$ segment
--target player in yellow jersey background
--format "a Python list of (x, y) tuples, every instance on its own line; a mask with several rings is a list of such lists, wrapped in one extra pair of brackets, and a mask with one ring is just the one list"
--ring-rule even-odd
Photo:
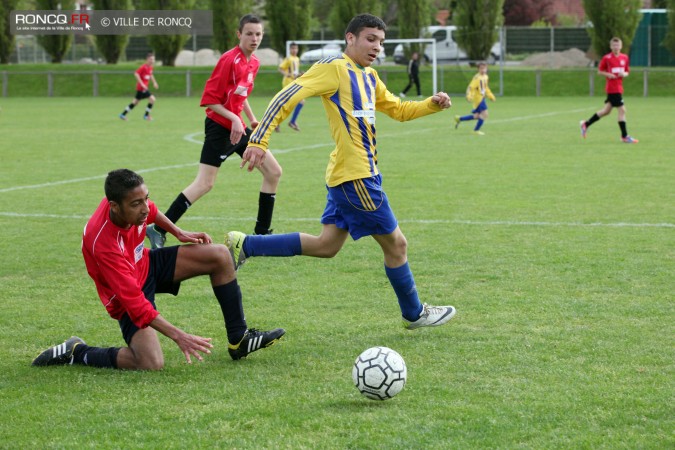
[[(289, 46), (289, 56), (286, 57), (278, 67), (279, 72), (283, 75), (282, 83), (282, 87), (285, 87), (303, 74), (300, 70), (300, 60), (298, 54), (299, 49), (297, 43), (291, 43)], [(297, 118), (305, 102), (302, 99), (296, 106), (289, 122), (289, 127), (297, 131), (301, 131), (297, 124)], [(279, 132), (280, 128), (276, 126), (275, 131)]]
[(473, 106), (472, 114), (461, 116), (455, 116), (455, 128), (458, 128), (460, 122), (464, 121), (477, 120), (473, 133), (479, 135), (485, 134), (480, 130), (488, 116), (488, 109), (486, 101), (486, 97), (493, 101), (497, 101), (489, 87), (488, 82), (489, 78), (487, 74), (488, 70), (488, 65), (484, 62), (478, 63), (478, 71), (467, 88), (466, 95), (467, 101), (471, 102)]

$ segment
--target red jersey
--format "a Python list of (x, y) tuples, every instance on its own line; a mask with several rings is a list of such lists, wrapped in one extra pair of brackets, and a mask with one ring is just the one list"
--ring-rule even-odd
[(599, 71), (608, 72), (618, 76), (616, 79), (611, 79), (607, 78), (605, 89), (607, 94), (616, 93), (623, 94), (623, 77), (619, 75), (625, 73), (629, 73), (629, 59), (627, 55), (622, 53), (615, 55), (611, 52), (602, 57), (598, 67)]
[(118, 320), (126, 313), (138, 328), (144, 328), (157, 317), (158, 313), (147, 300), (142, 291), (149, 269), (149, 250), (143, 246), (147, 223), (154, 223), (158, 208), (152, 201), (148, 201), (150, 212), (146, 222), (141, 226), (132, 226), (128, 229), (121, 228), (114, 224), (110, 218), (110, 208), (108, 200), (104, 198), (84, 228), (82, 250), (87, 271), (95, 283), (100, 299), (111, 317)]
[[(220, 104), (238, 116), (244, 126), (241, 114), (244, 104), (254, 87), (254, 81), (260, 65), (259, 59), (254, 55), (248, 60), (239, 45), (222, 55), (206, 83), (201, 101), (200, 106), (211, 104)], [(206, 107), (206, 115), (213, 120), (231, 131), (231, 121)]]
[(145, 82), (146, 87), (144, 87), (139, 83), (137, 83), (136, 88), (137, 91), (146, 91), (149, 87), (149, 82), (152, 76), (153, 72), (153, 67), (147, 64), (143, 64), (134, 72), (139, 75), (141, 79)]

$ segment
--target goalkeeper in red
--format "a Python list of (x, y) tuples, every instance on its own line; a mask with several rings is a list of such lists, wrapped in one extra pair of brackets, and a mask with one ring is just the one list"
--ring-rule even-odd
[(239, 232), (229, 232), (226, 239), (238, 267), (247, 257), (262, 256), (287, 256), (302, 255), (330, 259), (338, 253), (350, 235), (355, 240), (365, 236), (372, 236), (382, 249), (384, 256), (384, 270), (397, 296), (405, 329), (443, 325), (456, 314), (453, 306), (431, 306), (420, 303), (413, 275), (408, 263), (406, 238), (399, 227), (382, 186), (382, 177), (378, 168), (379, 150), (376, 145), (376, 110), (400, 121), (407, 121), (438, 112), (451, 106), (450, 97), (442, 91), (422, 101), (402, 101), (389, 91), (371, 66), (381, 51), (385, 37), (386, 24), (379, 18), (369, 14), (361, 14), (351, 20), (345, 32), (346, 50), (341, 56), (326, 58), (317, 62), (301, 77), (293, 81), (274, 97), (250, 140), (242, 159), (242, 168), (248, 163), (248, 171), (266, 164), (270, 136), (277, 125), (286, 118), (303, 99), (310, 97), (320, 97), (327, 115), (332, 136), (336, 146), (330, 155), (325, 177), (327, 192), (327, 202), (321, 219), (322, 230), (319, 236), (302, 233), (271, 235), (245, 235)]
[(590, 119), (580, 122), (581, 134), (583, 138), (586, 138), (588, 128), (594, 123), (610, 113), (613, 108), (617, 108), (618, 112), (618, 123), (621, 133), (621, 138), (624, 143), (631, 144), (640, 142), (628, 134), (626, 124), (626, 110), (622, 96), (623, 92), (623, 79), (629, 75), (629, 57), (625, 54), (621, 53), (622, 45), (622, 41), (617, 37), (613, 37), (610, 42), (610, 46), (611, 52), (603, 56), (598, 67), (598, 74), (602, 76), (606, 77), (606, 83), (605, 90), (607, 94), (604, 107), (593, 115)]
[(488, 64), (482, 61), (478, 65), (478, 73), (475, 74), (466, 91), (466, 99), (473, 104), (473, 108), (472, 113), (464, 116), (455, 116), (455, 128), (458, 128), (460, 122), (465, 121), (478, 120), (472, 133), (478, 135), (484, 135), (484, 133), (480, 130), (488, 116), (488, 108), (485, 99), (488, 98), (492, 101), (496, 101), (495, 97), (488, 85), (489, 78), (487, 74), (488, 70)]

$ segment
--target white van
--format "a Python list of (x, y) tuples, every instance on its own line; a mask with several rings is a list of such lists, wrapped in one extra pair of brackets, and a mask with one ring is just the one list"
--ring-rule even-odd
[[(421, 33), (421, 38), (431, 38), (435, 40), (437, 61), (467, 60), (467, 55), (459, 46), (455, 38), (455, 34), (457, 31), (457, 26), (431, 26), (423, 29)], [(404, 53), (403, 44), (398, 44), (395, 48), (393, 54), (394, 62), (400, 64), (407, 64), (407, 59)], [(488, 58), (488, 62), (492, 64), (499, 58), (501, 50), (499, 42), (491, 48), (491, 53)], [(432, 58), (432, 49), (430, 45), (425, 45), (424, 58), (428, 63)]]

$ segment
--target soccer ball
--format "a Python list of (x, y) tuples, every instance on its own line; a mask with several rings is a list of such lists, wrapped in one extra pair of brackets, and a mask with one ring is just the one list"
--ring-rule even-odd
[(395, 351), (386, 347), (372, 347), (361, 353), (354, 362), (352, 373), (353, 380), (358, 390), (365, 396), (371, 399), (378, 400), (386, 400), (391, 398), (398, 394), (405, 386), (407, 375), (407, 370), (406, 365), (402, 357)]

